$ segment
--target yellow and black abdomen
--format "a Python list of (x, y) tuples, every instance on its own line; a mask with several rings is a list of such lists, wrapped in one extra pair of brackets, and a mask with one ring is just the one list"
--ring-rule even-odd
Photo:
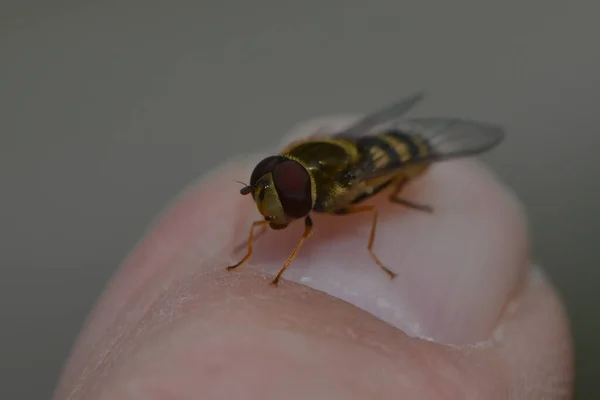
[(413, 135), (404, 133), (398, 130), (389, 130), (377, 135), (367, 136), (357, 139), (356, 143), (362, 153), (370, 158), (370, 162), (372, 170), (383, 170), (397, 167), (401, 168), (403, 164), (415, 159), (421, 159), (425, 158), (429, 155), (430, 149), (424, 138), (418, 135)]
[(377, 171), (391, 171), (363, 181), (363, 185), (368, 189), (357, 195), (351, 204), (355, 204), (385, 189), (393, 182), (399, 184), (420, 174), (430, 165), (426, 162), (412, 163), (410, 161), (427, 159), (431, 150), (426, 140), (420, 135), (408, 134), (398, 130), (389, 130), (381, 133), (356, 139), (356, 145), (362, 155), (361, 169), (369, 171), (371, 175), (377, 175)]

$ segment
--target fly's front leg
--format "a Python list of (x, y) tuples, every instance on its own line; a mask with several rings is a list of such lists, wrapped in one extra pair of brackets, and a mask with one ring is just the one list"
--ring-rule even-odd
[[(253, 242), (254, 242), (267, 232), (268, 228), (267, 224), (266, 223), (261, 225), (261, 228), (259, 232), (255, 234), (253, 234), (253, 239), (252, 237)], [(247, 241), (243, 241), (245, 242), (242, 242), (234, 248), (234, 253), (237, 253), (236, 254), (245, 247), (247, 247)], [(263, 221), (259, 221), (257, 222), (261, 222)]]
[(298, 243), (295, 248), (282, 267), (270, 284), (273, 286), (277, 286), (280, 279), (283, 274), (295, 257), (300, 248), (303, 243), (309, 236), (312, 230), (313, 224), (312, 220), (310, 216), (306, 216), (305, 221), (305, 227), (304, 232)]
[(227, 270), (232, 270), (236, 268), (248, 260), (252, 253), (253, 238), (253, 234), (254, 230), (257, 226), (262, 226), (266, 228), (266, 226), (264, 226), (270, 222), (266, 220), (261, 220), (253, 223), (251, 227), (249, 232), (249, 236), (247, 246), (247, 253), (243, 258), (241, 261), (234, 265), (230, 266), (227, 267)]

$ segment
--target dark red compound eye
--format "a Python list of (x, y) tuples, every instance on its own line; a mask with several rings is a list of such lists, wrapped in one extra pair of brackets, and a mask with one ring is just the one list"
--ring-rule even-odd
[(269, 156), (258, 163), (252, 172), (250, 182), (250, 186), (254, 186), (260, 178), (262, 178), (266, 174), (272, 172), (276, 165), (283, 159), (279, 156)]
[[(261, 178), (270, 172), (273, 172), (273, 170), (284, 158), (280, 156), (271, 156), (264, 159), (255, 166), (250, 177), (250, 187), (254, 187), (260, 178)], [(256, 196), (255, 195), (254, 191), (252, 191), (252, 197)], [(260, 192), (264, 194), (264, 190)]]
[(289, 216), (295, 218), (300, 218), (308, 214), (312, 207), (312, 199), (311, 184), (309, 175), (305, 168), (297, 162), (292, 160), (286, 160), (277, 165), (273, 171), (273, 181), (279, 197), (279, 199), (285, 213)]

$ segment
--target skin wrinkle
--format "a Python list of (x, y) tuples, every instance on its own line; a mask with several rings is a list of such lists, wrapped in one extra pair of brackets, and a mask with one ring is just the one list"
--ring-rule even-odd
[[(236, 304), (230, 304), (226, 308), (221, 301), (207, 307), (204, 294), (193, 297), (186, 296), (195, 306), (187, 307), (185, 303), (179, 305), (177, 313), (179, 317), (175, 316), (169, 321), (161, 321), (161, 317), (165, 314), (156, 311), (165, 305), (165, 296), (159, 297), (156, 302), (148, 311), (140, 323), (132, 329), (133, 333), (119, 343), (120, 346), (136, 348), (136, 343), (141, 340), (138, 334), (143, 333), (146, 337), (160, 333), (161, 329), (177, 324), (179, 319), (190, 320), (189, 313), (200, 312), (204, 318), (195, 318), (196, 321), (211, 319), (210, 315), (218, 315), (227, 310), (242, 308), (229, 314), (236, 320), (247, 312), (244, 309), (250, 298), (240, 296), (235, 299)], [(367, 346), (370, 350), (388, 358), (393, 354), (393, 360), (396, 364), (407, 359), (419, 358), (422, 351), (415, 352), (413, 347), (408, 354), (404, 354), (404, 346), (391, 346), (382, 343), (392, 340), (398, 336), (395, 328), (389, 329), (383, 340), (377, 337), (373, 338), (373, 331), (365, 328), (363, 323), (357, 323), (351, 317), (344, 325), (354, 326), (355, 337), (348, 335), (346, 330), (335, 326), (320, 324), (327, 321), (325, 316), (315, 324), (296, 320), (291, 322), (297, 324), (293, 329), (305, 335), (325, 337), (336, 342), (349, 340), (356, 345)], [(282, 299), (262, 300), (251, 306), (256, 309), (268, 308), (274, 300), (297, 305), (294, 298), (284, 295)], [(278, 324), (278, 320), (265, 322), (253, 320), (248, 321), (255, 325), (263, 326), (267, 323), (273, 330), (285, 329), (290, 331), (290, 327), (283, 327)], [(194, 279), (184, 291), (195, 293), (205, 293), (194, 286), (206, 286), (205, 282)], [(318, 297), (311, 301), (321, 301), (328, 295), (315, 293)], [(170, 292), (169, 296), (181, 297), (181, 291)], [(118, 360), (105, 360), (108, 365), (119, 364)], [(336, 314), (335, 306), (327, 315)], [(311, 308), (310, 303), (302, 308)], [(410, 365), (405, 364), (404, 368), (410, 368)], [(350, 306), (340, 302), (344, 307)], [(332, 304), (339, 302), (333, 299)], [(246, 324), (242, 320), (242, 326)]]
[[(282, 350), (284, 354), (279, 351), (275, 354), (271, 354), (268, 348), (260, 350), (259, 354), (253, 355), (249, 357), (259, 362), (254, 362), (254, 366), (262, 367), (264, 362), (271, 364), (275, 364), (275, 368), (286, 366), (294, 372), (296, 373), (298, 361), (297, 357), (293, 353), (285, 354), (285, 349), (290, 346), (283, 346), (275, 344), (274, 347)], [(337, 386), (353, 387), (352, 391), (361, 390), (364, 394), (366, 391), (364, 385), (372, 389), (374, 385), (367, 380), (363, 386), (360, 381), (357, 389), (356, 380), (359, 379), (361, 374), (354, 379), (347, 376), (335, 377), (323, 377), (320, 379), (327, 379), (328, 383)], [(234, 338), (225, 336), (228, 348), (225, 357), (233, 353), (238, 357), (237, 361), (245, 365), (249, 363), (244, 360), (247, 358), (244, 354), (249, 352), (247, 346), (240, 346), (240, 342), (235, 341)], [(214, 352), (211, 348), (208, 352), (203, 351), (203, 362), (211, 365), (215, 352), (219, 353), (217, 357), (222, 358), (223, 356), (222, 346), (215, 342), (211, 341), (210, 346), (216, 350)], [(328, 350), (337, 346), (335, 343), (313, 343), (312, 348), (322, 354), (321, 349), (323, 346)], [(301, 372), (304, 376), (308, 375), (307, 372), (312, 369), (314, 372), (314, 367), (318, 367), (318, 363), (312, 367), (306, 367), (297, 372)], [(216, 380), (224, 376), (233, 374), (230, 367), (226, 374), (218, 374), (218, 370), (213, 376)], [(321, 360), (328, 362), (329, 357), (326, 353)], [(319, 376), (315, 376), (311, 382), (314, 386), (316, 380), (319, 380)], [(305, 359), (300, 361), (301, 366), (306, 366), (307, 360)], [(315, 364), (314, 358), (308, 361), (308, 365)], [(266, 340), (272, 343), (271, 336), (267, 334)], [(386, 364), (385, 360), (380, 360), (379, 364)], [(360, 396), (360, 398), (372, 398), (370, 397)], [(190, 350), (186, 349), (186, 353), (189, 354)], [(341, 381), (341, 384), (336, 384), (337, 381)], [(384, 391), (380, 387), (378, 391)], [(377, 369), (381, 372), (381, 367)], [(184, 355), (185, 359), (188, 355)], [(242, 355), (241, 359), (238, 355)], [(178, 356), (177, 360), (181, 360)], [(260, 377), (252, 377), (255, 379)], [(203, 371), (197, 371), (200, 373)]]

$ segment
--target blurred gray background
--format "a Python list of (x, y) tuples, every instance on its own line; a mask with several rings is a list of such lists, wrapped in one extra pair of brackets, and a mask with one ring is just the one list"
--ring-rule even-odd
[(369, 111), (414, 90), (427, 90), (429, 97), (415, 115), (435, 114), (458, 115), (503, 123), (510, 129), (507, 142), (486, 158), (528, 207), (536, 254), (561, 292), (568, 306), (576, 338), (578, 398), (591, 398), (599, 365), (600, 257), (597, 242), (600, 237), (600, 168), (597, 164), (600, 141), (600, 26), (598, 22), (600, 3), (592, 1), (521, 0), (487, 1), (338, 1), (334, 0), (276, 1), (59, 1), (3, 1), (0, 5), (0, 312), (2, 323), (0, 334), (0, 399), (49, 399), (62, 365), (83, 320), (112, 273), (156, 215), (183, 187), (226, 157), (274, 145), (294, 124), (321, 114)]

